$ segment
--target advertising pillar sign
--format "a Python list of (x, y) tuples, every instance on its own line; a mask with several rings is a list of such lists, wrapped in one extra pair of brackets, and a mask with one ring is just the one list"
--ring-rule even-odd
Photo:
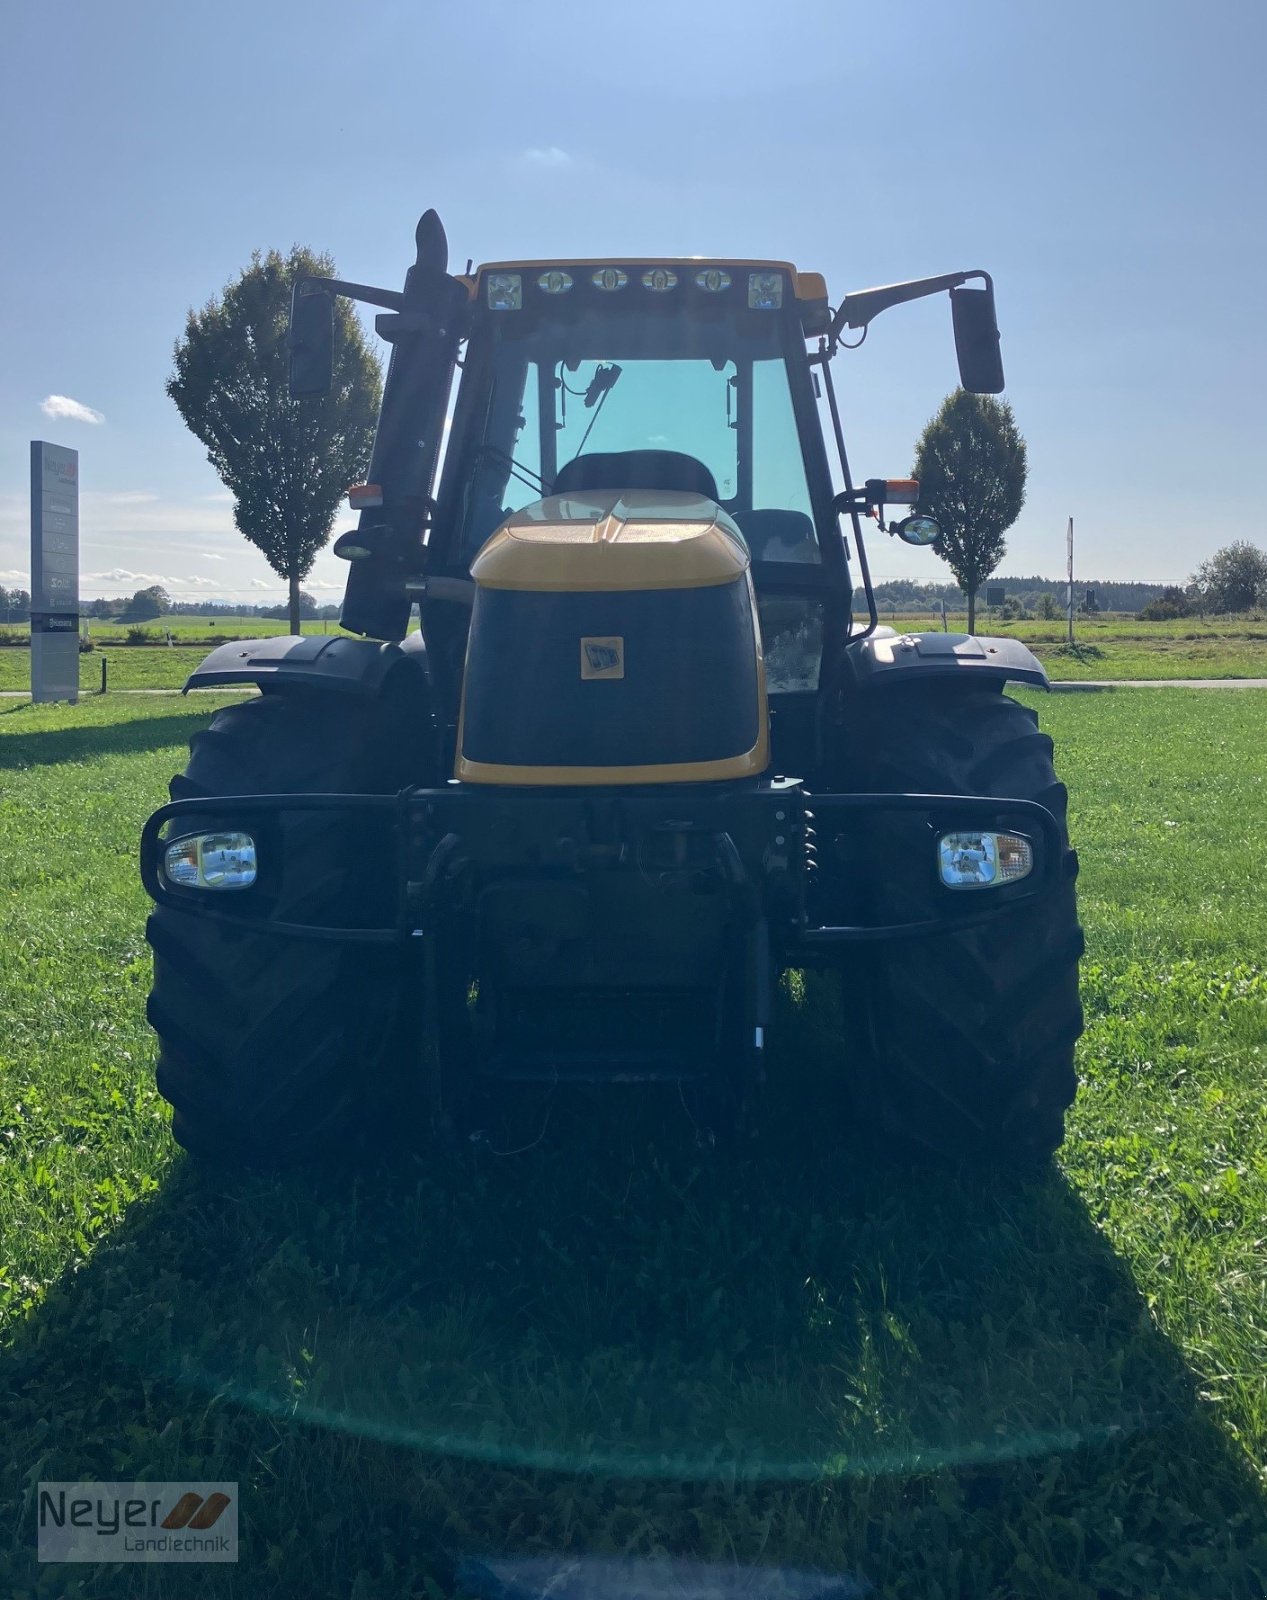
[(31, 690), (33, 702), (77, 701), (79, 673), (79, 480), (77, 451), (39, 441), (31, 442)]

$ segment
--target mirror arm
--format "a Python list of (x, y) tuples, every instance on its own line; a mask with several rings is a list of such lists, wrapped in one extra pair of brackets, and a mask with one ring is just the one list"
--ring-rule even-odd
[(296, 288), (299, 294), (304, 295), (323, 292), (341, 295), (365, 303), (396, 311), (403, 310), (407, 304), (405, 296), (397, 291), (392, 291), (327, 277), (306, 277), (298, 281)]
[(982, 279), (987, 289), (992, 288), (992, 278), (983, 269), (971, 269), (936, 277), (894, 284), (856, 292), (846, 295), (832, 321), (828, 337), (833, 354), (841, 334), (846, 329), (866, 328), (874, 317), (893, 306), (960, 287), (971, 279)]

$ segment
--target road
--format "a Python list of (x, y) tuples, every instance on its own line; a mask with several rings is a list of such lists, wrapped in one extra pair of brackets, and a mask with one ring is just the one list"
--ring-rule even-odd
[(1267, 688), (1267, 677), (1237, 679), (1177, 679), (1155, 680), (1069, 680), (1053, 682), (1050, 687), (1054, 692), (1067, 692), (1109, 690), (1123, 688), (1191, 688), (1208, 689), (1231, 688)]

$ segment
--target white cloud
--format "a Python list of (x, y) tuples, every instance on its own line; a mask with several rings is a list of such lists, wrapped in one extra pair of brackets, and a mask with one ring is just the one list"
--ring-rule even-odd
[(105, 418), (103, 413), (68, 396), (49, 394), (40, 404), (40, 409), (49, 417), (56, 420), (69, 420), (98, 425), (104, 423)]
[(95, 587), (110, 585), (138, 588), (160, 585), (175, 594), (195, 588), (221, 589), (222, 585), (219, 579), (197, 574), (182, 576), (148, 572), (139, 572), (123, 567), (117, 566), (104, 571), (88, 572), (81, 574), (81, 585)]
[(220, 561), (225, 559), (223, 555), (218, 553), (204, 551), (200, 553), (202, 558), (207, 560)]
[(120, 505), (143, 504), (157, 502), (160, 497), (155, 493), (150, 491), (131, 490), (102, 493), (101, 498), (105, 504)]
[(250, 587), (258, 589), (272, 589), (277, 585), (261, 579), (256, 578), (251, 580)]
[(138, 572), (117, 566), (107, 570), (98, 572), (86, 572), (81, 574), (81, 582), (94, 583), (132, 583), (144, 586), (157, 584), (165, 586), (179, 581), (167, 576), (151, 573)]
[(520, 153), (520, 161), (526, 165), (544, 168), (559, 169), (574, 165), (573, 157), (559, 147), (551, 145), (546, 147), (530, 147)]

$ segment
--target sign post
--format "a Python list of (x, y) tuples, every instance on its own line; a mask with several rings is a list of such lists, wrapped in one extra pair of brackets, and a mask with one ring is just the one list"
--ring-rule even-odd
[(33, 702), (77, 701), (79, 678), (79, 480), (77, 451), (39, 441), (31, 442), (31, 690)]
[(1075, 644), (1074, 621), (1074, 521), (1072, 516), (1068, 520), (1067, 537), (1067, 643), (1071, 647)]

